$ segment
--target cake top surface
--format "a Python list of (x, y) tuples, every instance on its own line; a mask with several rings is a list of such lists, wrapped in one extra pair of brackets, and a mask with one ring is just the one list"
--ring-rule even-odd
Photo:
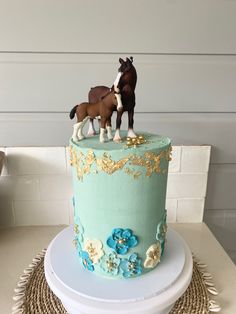
[(81, 141), (77, 142), (76, 142), (71, 139), (72, 143), (80, 148), (85, 149), (89, 149), (105, 151), (119, 151), (127, 149), (136, 149), (140, 151), (148, 149), (149, 150), (167, 147), (169, 144), (170, 146), (171, 141), (168, 137), (160, 135), (144, 132), (137, 132), (137, 135), (143, 136), (145, 142), (139, 145), (134, 146), (136, 145), (127, 146), (127, 142), (126, 137), (127, 132), (125, 131), (121, 131), (121, 134), (122, 142), (116, 143), (118, 142), (111, 141), (103, 143), (99, 142), (99, 135), (88, 137)]

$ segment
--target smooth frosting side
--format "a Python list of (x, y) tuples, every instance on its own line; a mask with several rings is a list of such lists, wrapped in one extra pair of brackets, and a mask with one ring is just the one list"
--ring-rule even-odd
[(170, 139), (162, 136), (138, 132), (144, 135), (147, 142), (139, 146), (133, 147), (127, 147), (125, 142), (116, 144), (112, 142), (100, 143), (97, 135), (77, 143), (70, 141), (71, 161), (73, 168), (74, 202), (75, 237), (75, 246), (85, 268), (101, 275), (116, 278), (128, 278), (146, 273), (158, 265), (163, 254), (166, 230), (166, 216), (165, 203), (168, 167), (170, 155)]

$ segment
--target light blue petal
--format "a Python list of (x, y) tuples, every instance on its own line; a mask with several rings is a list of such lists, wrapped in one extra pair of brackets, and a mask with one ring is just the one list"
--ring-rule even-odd
[(94, 267), (91, 260), (89, 259), (87, 266), (87, 269), (90, 271), (94, 271)]
[(81, 242), (77, 241), (76, 247), (78, 255), (81, 257), (82, 252), (82, 248), (80, 243)]
[(72, 203), (74, 209), (75, 207), (75, 197), (73, 195), (72, 199)]
[(135, 236), (131, 236), (127, 241), (126, 243), (128, 247), (132, 248), (133, 247), (137, 245), (138, 243), (137, 237)]
[(121, 268), (123, 272), (127, 272), (128, 270), (128, 260), (126, 259), (122, 259), (120, 263), (120, 268)]
[(112, 230), (112, 235), (113, 237), (117, 237), (119, 240), (122, 236), (123, 229), (121, 228), (116, 228)]
[(111, 248), (116, 249), (117, 242), (110, 236), (107, 240), (107, 245)]
[(120, 263), (120, 259), (117, 255), (116, 252), (113, 252), (109, 254), (109, 257), (113, 263), (117, 264), (118, 267)]
[(82, 259), (86, 259), (86, 261), (89, 257), (89, 255), (86, 251), (82, 251), (81, 254)]
[(126, 278), (127, 278), (131, 277), (131, 273), (127, 271), (124, 271), (123, 273), (123, 277)]
[(126, 254), (128, 250), (128, 246), (122, 245), (117, 245), (115, 250), (116, 250), (117, 253), (122, 255)]
[(138, 259), (138, 255), (136, 253), (132, 253), (134, 254), (130, 255), (129, 260), (131, 262), (136, 263)]
[(143, 267), (139, 266), (136, 268), (136, 272), (138, 275), (142, 273), (142, 268)]
[(122, 238), (126, 238), (127, 239), (132, 236), (132, 231), (129, 229), (125, 229), (122, 233)]

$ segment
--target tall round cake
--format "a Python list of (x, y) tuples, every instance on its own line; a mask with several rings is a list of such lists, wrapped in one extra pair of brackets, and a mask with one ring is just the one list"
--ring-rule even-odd
[(73, 175), (74, 232), (75, 236), (74, 243), (80, 260), (84, 268), (97, 274), (113, 278), (130, 278), (144, 274), (153, 269), (161, 262), (161, 258), (164, 252), (166, 232), (167, 230), (165, 205), (168, 167), (171, 151), (170, 139), (166, 137), (142, 132), (137, 138), (119, 143), (110, 142), (100, 143), (98, 136), (89, 137), (79, 142), (71, 140), (70, 145), (71, 162)]

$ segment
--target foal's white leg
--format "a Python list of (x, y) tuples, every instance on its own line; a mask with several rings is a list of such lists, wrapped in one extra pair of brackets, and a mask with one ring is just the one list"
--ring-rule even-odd
[(106, 127), (107, 131), (107, 136), (109, 140), (112, 140), (113, 139), (112, 132), (112, 127), (110, 126), (108, 126)]
[(88, 121), (89, 117), (86, 117), (81, 123), (80, 121), (80, 125), (78, 131), (78, 136), (79, 140), (81, 140), (85, 138), (85, 137), (83, 133), (83, 128), (86, 122)]
[(133, 129), (128, 129), (127, 137), (134, 138), (138, 137), (137, 136), (134, 131)]
[(93, 136), (96, 135), (96, 131), (94, 127), (94, 120), (90, 121), (89, 122), (89, 126), (87, 135), (89, 136)]
[(72, 137), (73, 141), (78, 141), (79, 140), (78, 135), (78, 131), (81, 123), (77, 123), (75, 124), (74, 124), (73, 128), (73, 132)]
[(106, 134), (106, 130), (104, 128), (100, 128), (100, 142), (105, 142), (106, 140), (105, 136)]

